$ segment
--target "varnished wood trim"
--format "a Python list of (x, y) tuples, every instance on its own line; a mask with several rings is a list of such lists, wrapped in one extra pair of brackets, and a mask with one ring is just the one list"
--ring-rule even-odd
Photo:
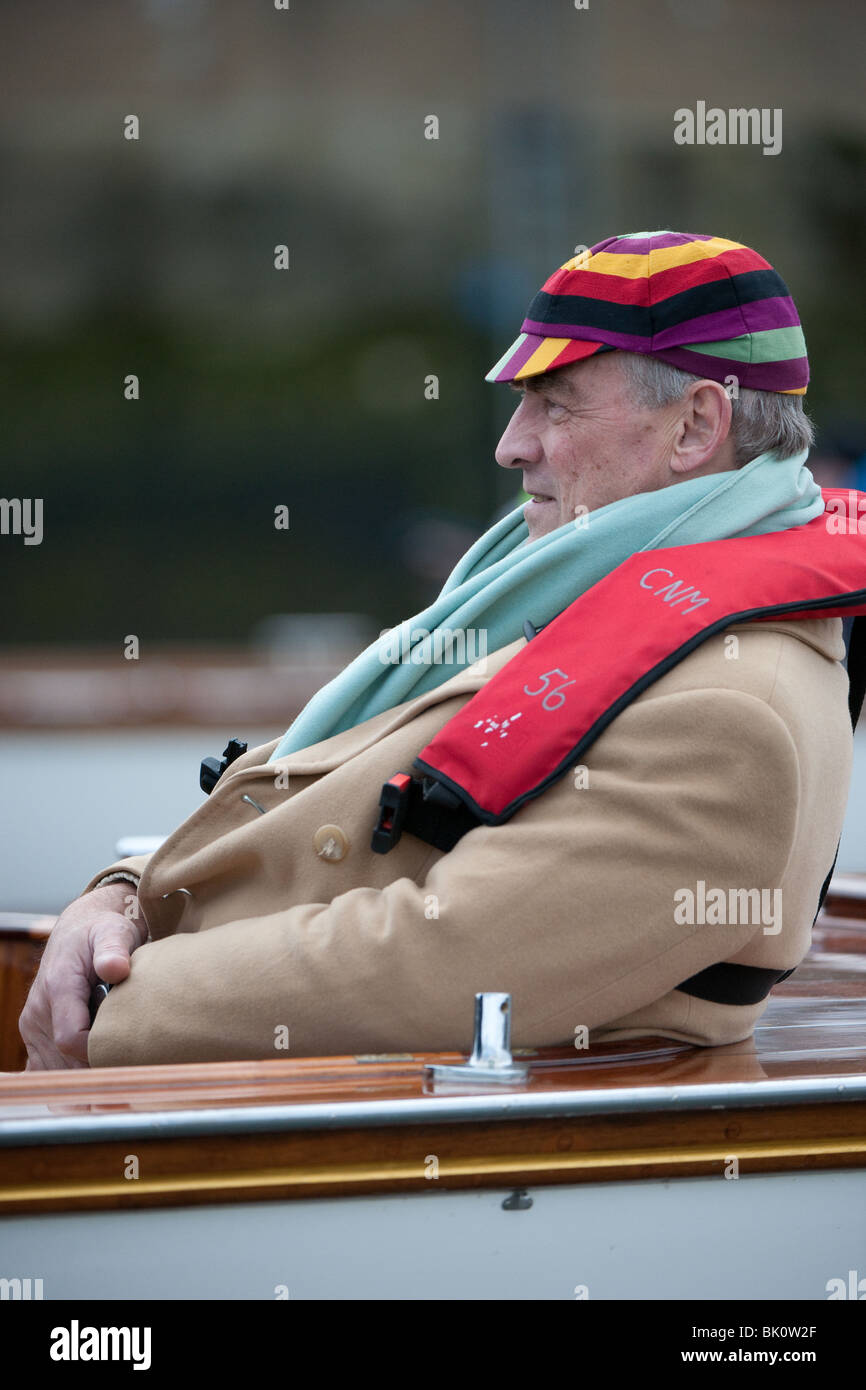
[[(230, 1140), (158, 1141), (146, 1144), (61, 1145), (45, 1150), (22, 1149), (0, 1152), (0, 1212), (14, 1213), (84, 1209), (113, 1209), (466, 1188), (499, 1189), (520, 1186), (722, 1175), (732, 1156), (736, 1156), (741, 1174), (866, 1167), (866, 1105), (841, 1105), (786, 1112), (771, 1118), (758, 1112), (649, 1117), (637, 1123), (608, 1119), (345, 1132), (234, 1137)], [(130, 1147), (139, 1158), (139, 1179), (123, 1177)], [(438, 1158), (438, 1179), (425, 1177), (430, 1154)]]
[[(617, 1151), (561, 1156), (518, 1154), (503, 1158), (482, 1158), (440, 1163), (438, 1179), (426, 1179), (423, 1162), (411, 1161), (337, 1165), (330, 1169), (322, 1166), (300, 1167), (291, 1170), (266, 1168), (240, 1173), (190, 1172), (180, 1177), (133, 1180), (136, 1195), (155, 1196), (217, 1192), (227, 1194), (277, 1188), (287, 1193), (296, 1188), (323, 1193), (335, 1186), (365, 1191), (392, 1186), (395, 1181), (431, 1186), (433, 1180), (450, 1187), (453, 1179), (490, 1177), (496, 1187), (519, 1175), (522, 1181), (544, 1182), (552, 1176), (565, 1180), (580, 1174), (606, 1181), (612, 1168), (620, 1175), (628, 1170), (642, 1169), (642, 1176), (655, 1176), (658, 1168), (669, 1176), (685, 1166), (691, 1171), (715, 1171), (730, 1158), (731, 1144), (720, 1146), (696, 1146), (685, 1151), (644, 1149), (629, 1153)], [(745, 1171), (753, 1171), (753, 1160), (840, 1158), (854, 1161), (850, 1166), (866, 1165), (864, 1142), (840, 1140), (814, 1145), (757, 1144), (741, 1145), (736, 1156)], [(133, 1183), (125, 1179), (107, 1183), (84, 1179), (77, 1183), (10, 1188), (2, 1193), (2, 1205), (45, 1201), (87, 1199), (129, 1194)]]

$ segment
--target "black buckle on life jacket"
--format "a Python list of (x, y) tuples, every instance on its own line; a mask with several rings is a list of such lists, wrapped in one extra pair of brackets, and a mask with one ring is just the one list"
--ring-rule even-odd
[(399, 772), (383, 785), (379, 803), (380, 811), (378, 823), (373, 833), (371, 848), (376, 853), (387, 853), (396, 845), (405, 831), (441, 850), (448, 851), (469, 831), (480, 824), (479, 818), (466, 806), (455, 793), (432, 777), (417, 779)]
[(200, 787), (208, 796), (225, 770), (236, 760), (246, 752), (248, 747), (247, 743), (233, 737), (229, 741), (225, 749), (221, 760), (214, 757), (209, 757), (202, 760), (200, 767)]
[(374, 852), (382, 854), (389, 852), (399, 841), (407, 815), (411, 791), (412, 779), (410, 775), (401, 773), (393, 776), (383, 785), (379, 802), (380, 812), (378, 822), (372, 837), (371, 848)]

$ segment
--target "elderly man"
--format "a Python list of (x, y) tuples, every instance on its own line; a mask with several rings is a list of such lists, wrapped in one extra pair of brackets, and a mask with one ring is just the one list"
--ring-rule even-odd
[[(500, 466), (520, 472), (531, 502), (499, 521), (462, 559), (432, 606), (367, 651), (310, 702), (283, 738), (227, 761), (209, 799), (152, 856), (109, 865), (59, 919), (20, 1024), (32, 1067), (128, 1064), (282, 1056), (468, 1048), (474, 991), (498, 989), (513, 993), (515, 1043), (527, 1046), (655, 1034), (711, 1046), (748, 1038), (774, 981), (801, 961), (842, 827), (852, 752), (841, 622), (823, 591), (816, 616), (786, 618), (795, 582), (783, 566), (774, 599), (748, 600), (776, 543), (823, 528), (824, 499), (804, 465), (812, 435), (801, 401), (809, 374), (798, 314), (779, 275), (752, 249), (720, 238), (657, 231), (610, 239), (559, 268), (534, 299), (518, 339), (488, 376), (517, 390), (519, 403), (495, 453)], [(708, 594), (674, 574), (671, 548), (737, 591), (724, 611), (765, 619), (700, 627)], [(418, 632), (482, 631), (491, 654), (486, 661), (443, 663), (417, 647)], [(114, 984), (90, 1028), (87, 1001), (97, 977)], [(679, 621), (681, 637), (657, 635)], [(633, 588), (615, 587), (633, 569)]]

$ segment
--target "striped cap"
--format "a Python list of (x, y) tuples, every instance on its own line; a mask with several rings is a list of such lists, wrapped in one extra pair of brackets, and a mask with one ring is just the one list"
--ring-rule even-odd
[(564, 366), (605, 350), (617, 349), (649, 355), (687, 372), (721, 382), (735, 375), (739, 387), (803, 395), (809, 378), (805, 342), (797, 310), (783, 280), (763, 258), (748, 247), (722, 238), (657, 230), (610, 238), (569, 260), (548, 279), (530, 304), (520, 335), (485, 378), (494, 382), (518, 380)]

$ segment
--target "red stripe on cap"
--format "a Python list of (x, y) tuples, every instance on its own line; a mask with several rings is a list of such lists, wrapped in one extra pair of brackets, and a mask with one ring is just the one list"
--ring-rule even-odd
[(543, 287), (543, 293), (580, 296), (586, 298), (623, 304), (645, 306), (648, 302), (648, 277), (627, 277), (588, 270), (577, 269), (562, 273), (562, 278), (552, 277)]
[(651, 303), (656, 304), (673, 295), (702, 284), (706, 284), (726, 277), (757, 270), (772, 269), (764, 259), (749, 249), (745, 248), (734, 252), (724, 252), (719, 256), (696, 261), (688, 265), (670, 268), (653, 274), (650, 281)]
[(550, 371), (573, 362), (581, 360), (593, 355), (606, 345), (598, 342), (589, 342), (581, 340), (571, 340), (548, 366), (546, 370)]

